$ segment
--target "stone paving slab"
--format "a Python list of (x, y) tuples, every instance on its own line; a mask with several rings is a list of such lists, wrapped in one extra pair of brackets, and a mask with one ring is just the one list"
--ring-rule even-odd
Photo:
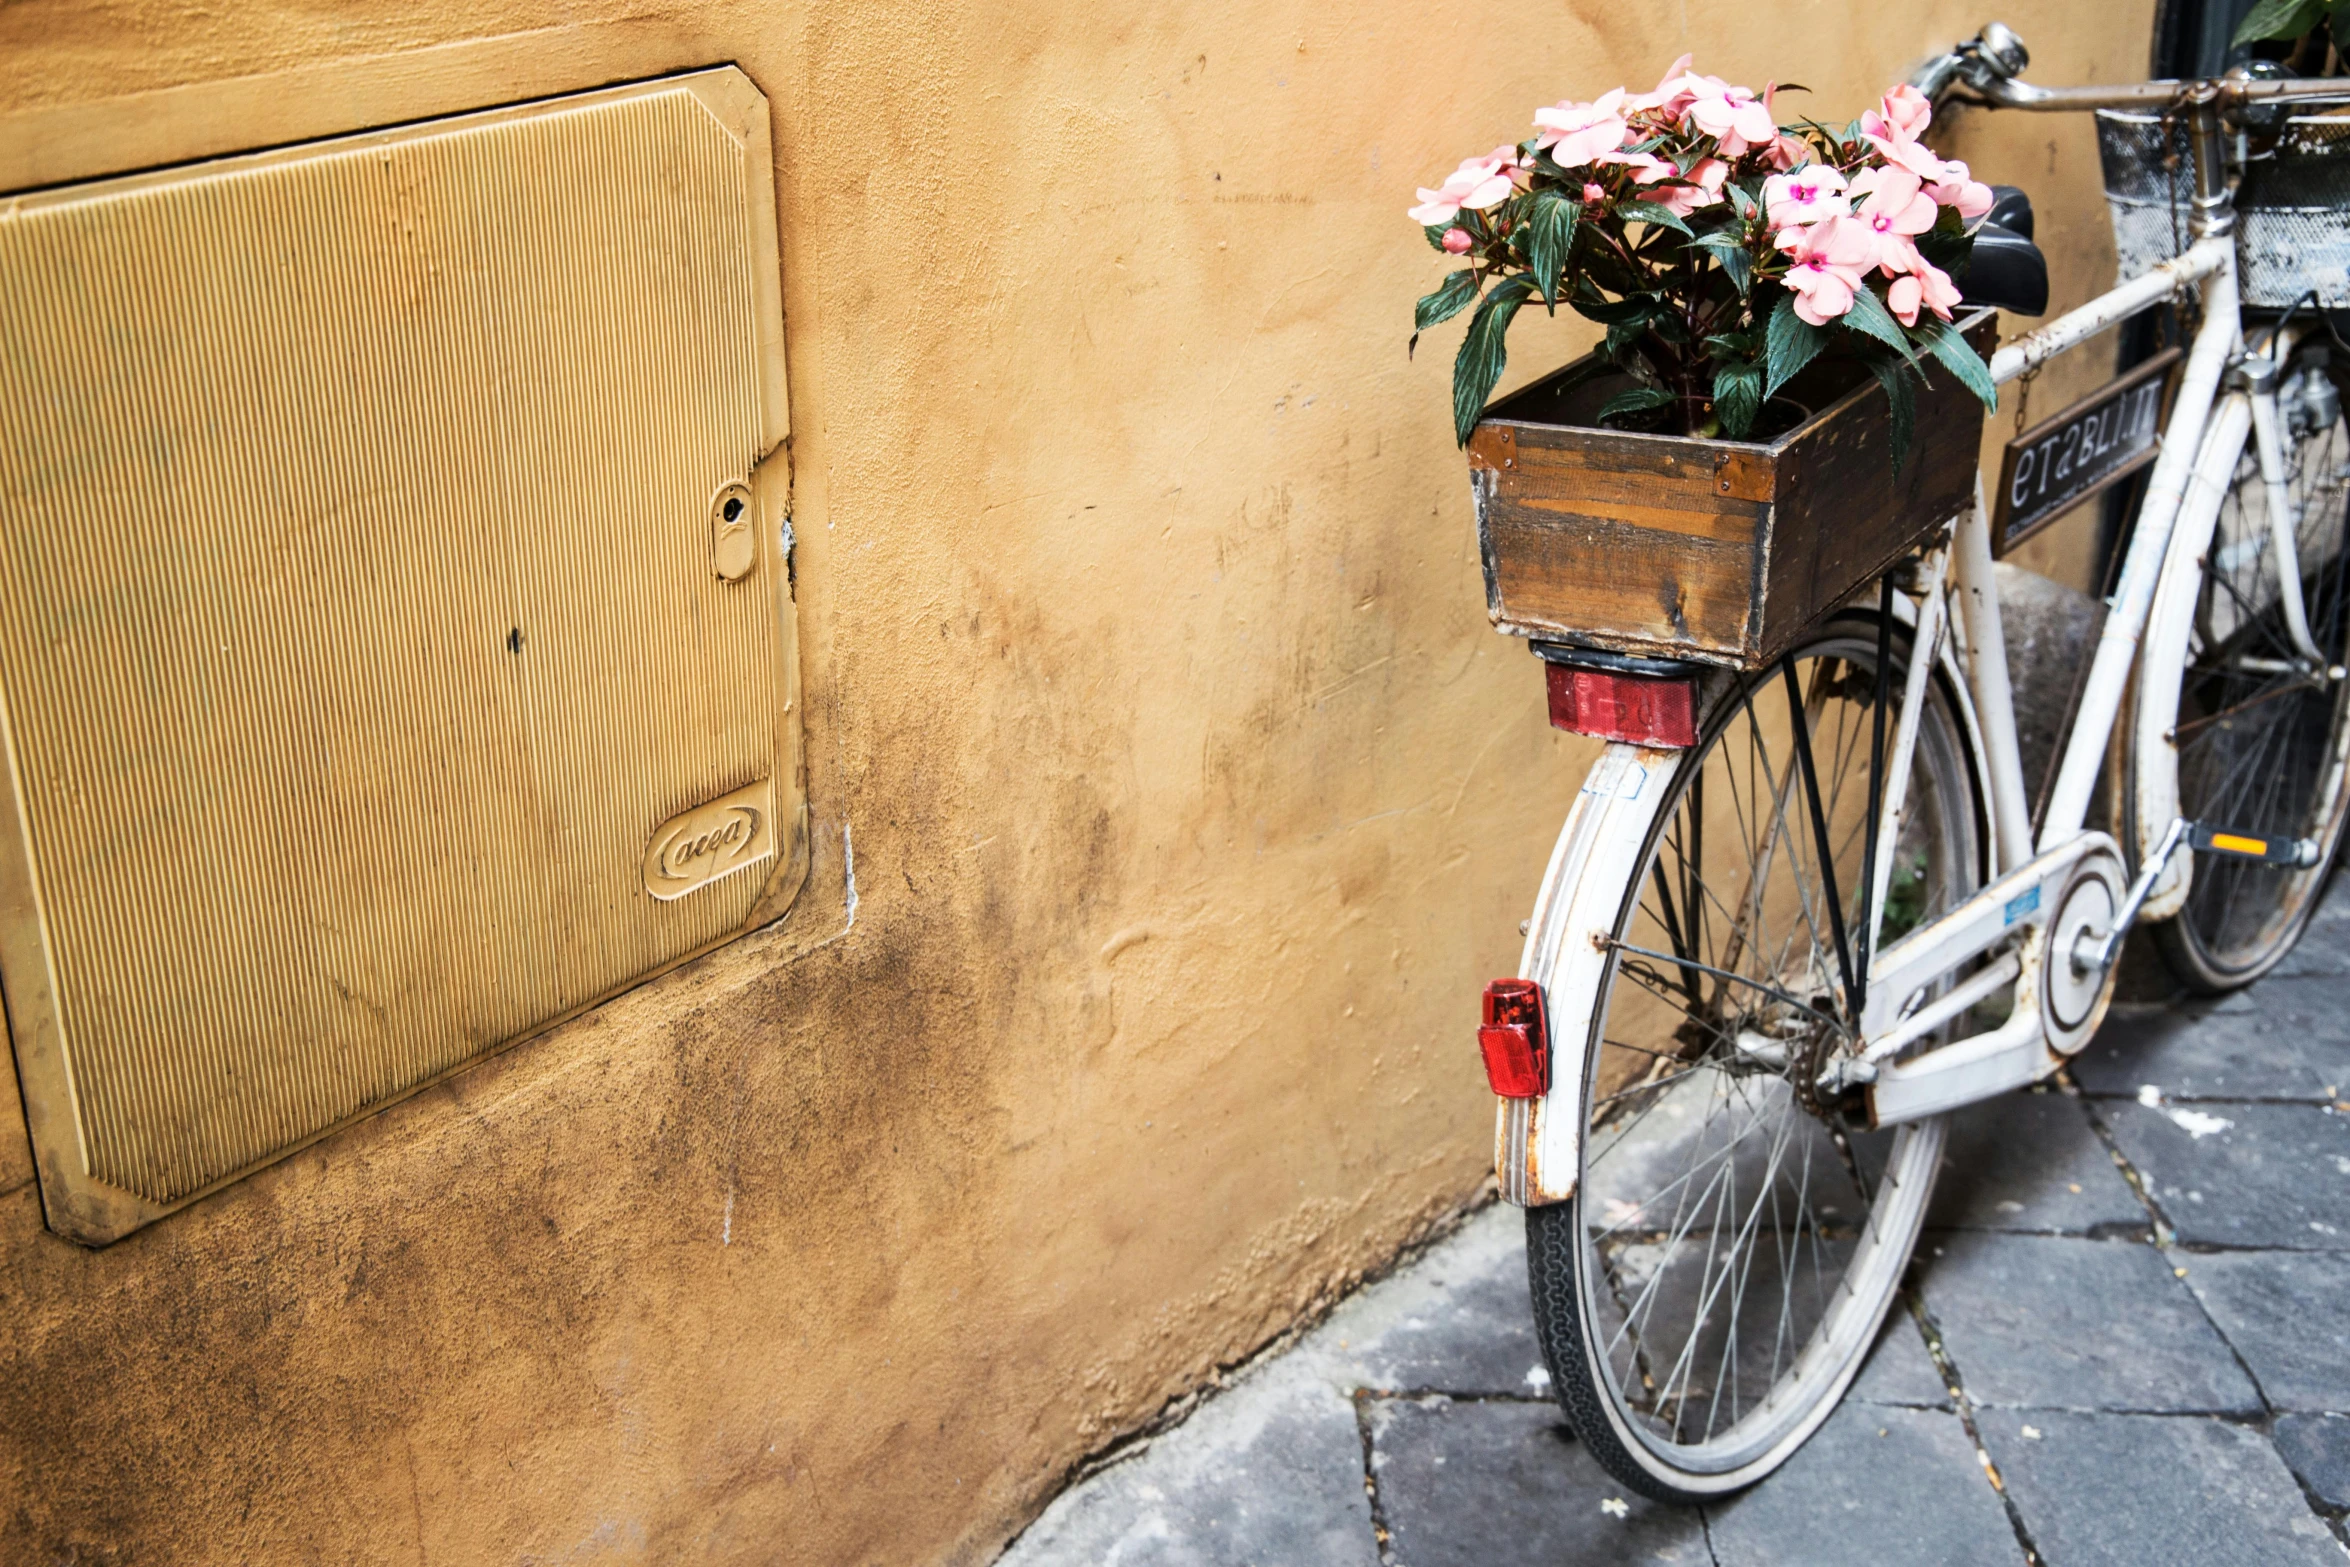
[[(2350, 887), (2336, 887), (2285, 971), (2223, 1003), (2123, 1012), (2076, 1066), (2083, 1093), (2012, 1094), (1960, 1114), (1908, 1289), (1927, 1312), (1966, 1396), (1954, 1400), (1904, 1299), (1836, 1415), (1774, 1478), (1742, 1497), (1688, 1511), (1650, 1504), (1600, 1471), (1548, 1402), (1526, 1296), (1522, 1214), (1490, 1207), (1147, 1444), (1059, 1497), (1003, 1558), (1014, 1567), (1266, 1567), (1293, 1563), (1347, 1567), (1548, 1567), (1585, 1562), (1804, 1563), (2016, 1562), (2028, 1538), (2045, 1567), (2190, 1562), (2350, 1565), (2350, 1127), (2319, 1100), (2350, 1085)], [(2131, 1161), (2176, 1240), (2149, 1244), (2147, 1212), (2112, 1153)], [(1967, 1432), (1969, 1420), (2007, 1486), (1995, 1491)]]
[(1974, 1446), (1955, 1412), (1872, 1407), (1847, 1401), (1770, 1481), (1706, 1512), (1715, 1559), (1723, 1567), (1932, 1567), (1932, 1563), (1966, 1567), (2025, 1559), (2003, 1506), (1984, 1478)]
[(1493, 1567), (1497, 1564), (1611, 1562), (1711, 1564), (1703, 1519), (1694, 1511), (1650, 1502), (1607, 1476), (1567, 1431), (1555, 1404), (1514, 1401), (1463, 1402), (1440, 1398), (1377, 1401), (1371, 1411), (1372, 1461), (1381, 1515), (1391, 1533), (1390, 1558), (1395, 1567)]
[(1856, 1402), (1900, 1407), (1949, 1409), (1952, 1405), (1949, 1391), (1903, 1301), (1896, 1301), (1870, 1354), (1846, 1395)]
[(2343, 877), (2337, 867), (2333, 886), (2294, 948), (2263, 983), (2288, 978), (2350, 975), (2350, 897), (2345, 897)]
[(1959, 1232), (1940, 1240), (1923, 1271), (1923, 1296), (1969, 1398), (1980, 1404), (2017, 1407), (2257, 1414), (2261, 1410), (2254, 1387), (2160, 1253), (2141, 1242)]
[(2115, 1009), (2090, 1043), (2074, 1058), (2069, 1072), (2084, 1091), (2096, 1096), (2134, 1098), (2145, 1084), (2155, 1084), (2167, 1098), (2183, 1101), (2271, 1099), (2323, 1104), (2329, 1085), (2340, 1086), (2327, 1065), (2350, 1055), (2350, 1010), (2340, 1005), (2337, 980), (2275, 981), (2221, 1000), (2158, 1009)]
[(2261, 1104), (2147, 1106), (2133, 1101), (2098, 1106), (2118, 1146), (2144, 1179), (2178, 1238), (2189, 1245), (2330, 1250), (2350, 1249), (2350, 1117), (2313, 1107)]
[(1928, 1229), (1971, 1229), (2080, 1234), (2144, 1231), (2150, 1219), (2077, 1099), (2056, 1091), (2005, 1094), (1954, 1113), (1927, 1221)]
[(1117, 1567), (1145, 1563), (1174, 1567), (1278, 1567), (1298, 1563), (1328, 1563), (1335, 1567), (1380, 1567), (1363, 1475), (1359, 1430), (1353, 1405), (1307, 1367), (1278, 1361), (1198, 1409), (1187, 1422), (1134, 1457), (1063, 1493), (1001, 1559), (1009, 1567)]
[(2199, 1567), (2342, 1567), (2350, 1558), (2322, 1521), (2310, 1513), (2292, 1476), (2264, 1436), (2253, 1428), (2201, 1417), (2084, 1415), (2066, 1412), (1986, 1410), (1976, 1426), (2047, 1567), (2148, 1567), (2152, 1564), (2192, 1563)]
[(2247, 1365), (2272, 1409), (2350, 1414), (2350, 1256), (2335, 1254), (2238, 1252), (2174, 1255), (2187, 1268), (2187, 1283), (2213, 1322)]
[(1544, 1392), (1549, 1385), (1532, 1325), (1521, 1210), (1497, 1203), (1476, 1215), (1418, 1266), (1344, 1303), (1298, 1352), (1339, 1391), (1413, 1392), (1434, 1389), (1456, 1394), (1531, 1396)]
[(2272, 1435), (2281, 1457), (2310, 1494), (2323, 1504), (2336, 1509), (2350, 1509), (2350, 1417), (2327, 1414), (2289, 1414), (2276, 1419)]

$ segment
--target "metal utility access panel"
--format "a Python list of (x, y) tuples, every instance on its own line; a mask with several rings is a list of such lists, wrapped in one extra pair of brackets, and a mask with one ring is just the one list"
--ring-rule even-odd
[(0, 974), (51, 1227), (98, 1244), (787, 908), (806, 870), (805, 813), (783, 525), (788, 505), (780, 287), (766, 101), (739, 71), (725, 69), (0, 202)]

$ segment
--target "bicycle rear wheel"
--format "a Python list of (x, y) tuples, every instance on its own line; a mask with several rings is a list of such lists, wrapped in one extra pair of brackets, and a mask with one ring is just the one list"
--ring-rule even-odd
[[(1856, 912), (1866, 824), (1877, 641), (1873, 618), (1834, 624), (1792, 653), (1817, 774), (1825, 853), (1797, 756), (1791, 702), (1780, 672), (1745, 679), (1713, 713), (1674, 776), (1625, 893), (1608, 974), (1591, 1018), (1581, 1094), (1585, 1131), (1574, 1198), (1528, 1210), (1529, 1265), (1536, 1325), (1560, 1403), (1594, 1457), (1623, 1483), (1659, 1499), (1688, 1502), (1738, 1489), (1770, 1473), (1827, 1417), (1873, 1341), (1916, 1239), (1945, 1138), (1940, 1119), (1873, 1133), (1853, 1130), (1817, 1086), (1824, 1053), (1850, 1036), (1828, 894), (1832, 879), (1845, 918)], [(1931, 680), (1901, 822), (1881, 851), (1894, 856), (1883, 937), (1888, 941), (1959, 902), (1981, 883), (1984, 839), (1976, 773), (1949, 691)]]
[[(2314, 838), (2323, 851), (2315, 867), (2292, 870), (2216, 855), (2194, 860), (2187, 898), (2176, 916), (2151, 927), (2168, 968), (2194, 991), (2216, 994), (2248, 983), (2283, 959), (2303, 929), (2341, 837), (2346, 796), (2343, 760), (2350, 722), (2345, 684), (2301, 656), (2291, 635), (2257, 458), (2249, 443), (2219, 517), (2207, 556), (2171, 732), (2177, 748), (2179, 811), (2186, 818), (2267, 838)], [(2309, 637), (2330, 667), (2350, 656), (2350, 597), (2345, 594), (2350, 442), (2322, 349), (2310, 349), (2290, 362), (2278, 389)]]

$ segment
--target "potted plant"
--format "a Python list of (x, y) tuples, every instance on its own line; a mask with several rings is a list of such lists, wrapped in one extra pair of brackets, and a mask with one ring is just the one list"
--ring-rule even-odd
[[(1989, 314), (1964, 327), (1953, 319), (1973, 226), (1992, 206), (1991, 190), (1923, 145), (1931, 105), (1906, 85), (1841, 131), (1809, 120), (1779, 125), (1774, 97), (1691, 72), (1685, 56), (1650, 93), (1613, 92), (1536, 111), (1533, 138), (1466, 162), (1410, 212), (1436, 250), (1464, 264), (1417, 304), (1415, 333), (1465, 313), (1470, 319), (1453, 371), (1456, 437), (1470, 452), (1491, 612), (1503, 629), (1626, 652), (1670, 654), (1759, 667), (1813, 620), (1970, 502), (1982, 413), (1997, 397), (1975, 339), (1988, 343)], [(1602, 345), (1586, 358), (1488, 410), (1511, 320), (1528, 301), (1574, 310), (1607, 328)]]

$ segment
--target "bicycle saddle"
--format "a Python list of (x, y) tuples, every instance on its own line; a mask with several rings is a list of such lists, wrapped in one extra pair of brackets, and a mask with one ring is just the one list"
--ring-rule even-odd
[(2029, 196), (2018, 187), (1993, 185), (1994, 202), (1975, 234), (1972, 254), (1964, 272), (1957, 279), (1964, 306), (1993, 307), (2032, 317), (2046, 312), (2049, 290), (2046, 262), (2033, 240), (2034, 218)]

